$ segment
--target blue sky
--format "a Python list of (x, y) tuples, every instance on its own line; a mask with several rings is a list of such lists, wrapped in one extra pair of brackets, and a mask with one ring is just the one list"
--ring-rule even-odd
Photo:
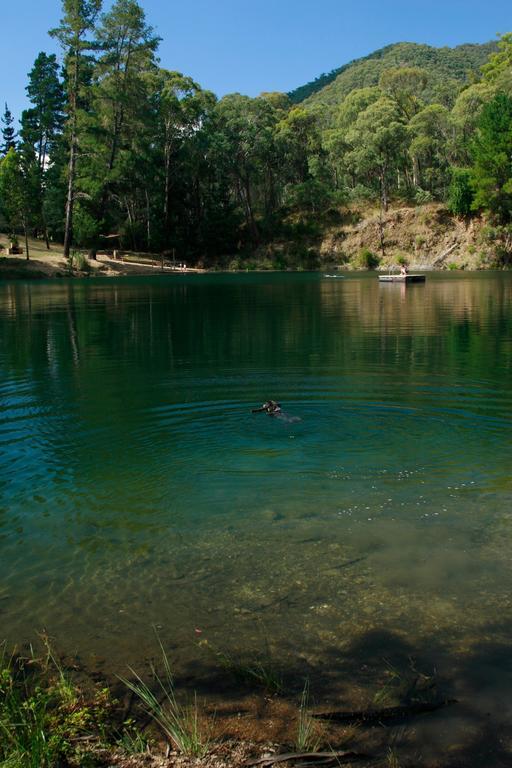
[[(163, 39), (159, 53), (162, 66), (184, 72), (218, 95), (236, 91), (255, 96), (263, 90), (289, 90), (349, 61), (393, 42), (404, 41), (423, 42), (438, 46), (491, 40), (500, 32), (512, 31), (512, 3), (507, 0), (314, 0), (189, 0), (140, 0), (149, 21)], [(27, 104), (25, 95), (26, 77), (39, 50), (57, 51), (56, 45), (47, 34), (48, 29), (58, 24), (61, 9), (60, 0), (18, 0), (2, 4), (2, 47), (0, 63), (0, 112), (6, 100), (16, 117)], [(105, 0), (105, 8), (109, 8), (110, 0)]]

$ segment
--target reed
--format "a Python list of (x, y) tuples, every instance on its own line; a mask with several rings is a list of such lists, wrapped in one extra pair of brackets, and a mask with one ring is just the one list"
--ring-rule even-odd
[(309, 703), (309, 680), (306, 679), (302, 693), (299, 708), (299, 714), (297, 722), (297, 729), (296, 733), (295, 746), (298, 752), (317, 752), (321, 743), (321, 737), (318, 724), (311, 716), (308, 711)]
[(162, 654), (164, 672), (161, 676), (153, 665), (152, 670), (157, 689), (156, 693), (145, 683), (137, 672), (129, 668), (135, 680), (120, 677), (121, 681), (137, 696), (146, 712), (164, 734), (172, 746), (185, 755), (196, 757), (204, 757), (208, 752), (211, 741), (211, 729), (200, 715), (197, 699), (195, 695), (193, 702), (184, 705), (179, 702), (176, 693), (173, 675), (168, 657), (159, 639), (158, 640)]

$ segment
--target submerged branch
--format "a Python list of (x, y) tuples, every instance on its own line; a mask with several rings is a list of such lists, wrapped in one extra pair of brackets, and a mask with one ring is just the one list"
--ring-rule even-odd
[(272, 755), (245, 763), (246, 768), (253, 766), (271, 766), (275, 764), (295, 760), (308, 760), (308, 765), (327, 765), (331, 763), (335, 765), (340, 764), (340, 761), (346, 762), (351, 760), (360, 759), (366, 759), (370, 756), (350, 751), (330, 751), (328, 752), (315, 752), (291, 753)]
[(382, 725), (393, 724), (399, 721), (405, 720), (418, 715), (435, 711), (453, 704), (458, 703), (454, 698), (433, 702), (418, 702), (407, 705), (359, 711), (338, 711), (322, 713), (312, 713), (312, 716), (318, 719), (328, 720), (340, 723), (357, 723), (365, 725)]

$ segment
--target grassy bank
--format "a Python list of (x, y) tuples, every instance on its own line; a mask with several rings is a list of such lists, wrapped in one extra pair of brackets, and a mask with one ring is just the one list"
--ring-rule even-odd
[[(342, 765), (405, 768), (415, 747), (412, 729), (406, 735), (394, 726), (413, 729), (416, 717), (424, 716), (447, 705), (432, 674), (419, 671), (413, 662), (401, 671), (383, 661), (380, 677), (360, 711), (353, 711), (342, 702), (320, 701), (312, 695), (315, 680), (286, 680), (268, 650), (250, 659), (240, 658), (203, 646), (216, 668), (216, 699), (199, 697), (191, 685), (177, 685), (169, 658), (157, 637), (157, 660), (143, 676), (137, 669), (127, 669), (127, 675), (110, 684), (90, 678), (77, 664), (58, 657), (43, 635), (35, 648), (9, 653), (4, 645), (0, 653), (0, 767), (5, 768), (135, 768), (139, 766), (189, 768), (238, 768), (244, 765), (334, 766)], [(416, 761), (415, 768), (428, 764)]]
[[(218, 714), (196, 696), (177, 691), (169, 659), (161, 646), (161, 664), (153, 666), (148, 680), (143, 680), (136, 670), (128, 669), (126, 678), (120, 678), (115, 690), (103, 683), (92, 682), (75, 666), (69, 667), (53, 653), (47, 638), (43, 637), (38, 650), (8, 653), (5, 644), (0, 653), (0, 765), (4, 768), (48, 768), (108, 766), (122, 768), (130, 766), (204, 766), (223, 768), (241, 766), (251, 757), (282, 752), (280, 745), (269, 742), (255, 722), (248, 727), (246, 716), (238, 732), (233, 727), (233, 718), (225, 713)], [(259, 718), (265, 717), (262, 707), (282, 720), (284, 711), (290, 724), (292, 740), (282, 745), (289, 750), (317, 752), (321, 744), (321, 727), (315, 723), (306, 710), (308, 700), (305, 690), (297, 704), (276, 699), (273, 676), (262, 662), (243, 666), (225, 658), (221, 661), (226, 674), (241, 675), (250, 688), (257, 690)]]

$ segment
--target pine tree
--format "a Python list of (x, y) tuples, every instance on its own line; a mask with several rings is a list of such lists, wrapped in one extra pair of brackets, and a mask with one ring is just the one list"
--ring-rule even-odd
[(78, 153), (80, 100), (83, 83), (83, 71), (87, 58), (87, 53), (95, 46), (88, 40), (88, 35), (94, 28), (96, 18), (101, 8), (101, 0), (63, 0), (63, 16), (59, 27), (50, 31), (51, 36), (55, 37), (60, 43), (64, 51), (67, 71), (66, 83), (68, 96), (67, 117), (67, 129), (69, 145), (69, 152), (64, 240), (64, 255), (67, 259), (70, 253), (72, 237), (74, 203), (75, 199), (76, 166)]
[(6, 156), (11, 148), (16, 150), (16, 134), (13, 127), (14, 119), (8, 107), (7, 103), (5, 103), (5, 109), (4, 114), (2, 117), (2, 122), (3, 126), (1, 133), (2, 133), (3, 143), (0, 149), (2, 155)]
[(144, 11), (136, 0), (115, 0), (109, 12), (103, 15), (96, 33), (97, 44), (101, 52), (95, 66), (93, 82), (93, 114), (88, 135), (81, 181), (85, 194), (80, 201), (81, 215), (88, 220), (86, 241), (90, 247), (90, 256), (94, 259), (100, 231), (109, 231), (114, 224), (109, 215), (112, 198), (125, 201), (134, 196), (134, 171), (140, 163), (141, 147), (151, 125), (150, 79), (156, 75), (155, 52), (160, 40), (146, 23)]
[(58, 76), (58, 66), (55, 54), (49, 55), (42, 52), (37, 56), (33, 67), (29, 74), (29, 83), (26, 90), (33, 107), (22, 112), (19, 150), (21, 155), (26, 177), (30, 182), (31, 207), (33, 212), (33, 220), (36, 230), (41, 229), (45, 235), (46, 245), (49, 250), (49, 237), (45, 214), (46, 179), (49, 167), (58, 155), (57, 144), (61, 141), (64, 118), (64, 95), (63, 88)]
[(33, 106), (22, 113), (22, 125), (21, 138), (24, 143), (29, 143), (33, 146), (39, 169), (42, 174), (51, 156), (55, 143), (60, 137), (64, 121), (64, 104), (65, 100), (63, 88), (58, 75), (58, 67), (56, 56), (40, 52), (29, 75), (29, 82), (26, 90), (30, 101)]

